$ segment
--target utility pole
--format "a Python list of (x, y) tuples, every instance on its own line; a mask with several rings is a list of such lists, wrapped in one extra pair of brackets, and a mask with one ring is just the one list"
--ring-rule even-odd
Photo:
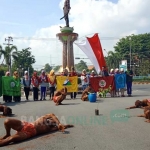
[[(9, 36), (8, 38), (5, 38), (5, 41), (8, 41), (8, 43), (3, 43), (3, 44), (8, 46), (10, 49), (10, 45), (14, 45), (10, 43), (13, 42), (13, 38)], [(12, 75), (11, 70), (11, 54), (9, 54), (9, 69), (10, 75)]]

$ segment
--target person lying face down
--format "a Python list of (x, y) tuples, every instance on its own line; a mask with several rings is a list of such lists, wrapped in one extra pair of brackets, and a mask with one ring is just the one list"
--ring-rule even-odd
[(0, 105), (0, 112), (3, 112), (3, 116), (7, 116), (12, 115), (12, 109), (11, 108), (4, 105)]
[(150, 123), (150, 106), (148, 106), (144, 108), (144, 114), (136, 116), (139, 117), (144, 117), (148, 120), (144, 121)]
[(128, 109), (141, 108), (143, 108), (147, 106), (150, 106), (150, 100), (146, 99), (141, 100), (143, 101), (137, 100), (135, 102), (135, 106), (132, 106), (125, 109)]
[(67, 88), (65, 87), (60, 90), (55, 92), (57, 93), (54, 94), (53, 101), (54, 101), (56, 105), (61, 105), (61, 102), (65, 99), (66, 99), (67, 92)]
[[(62, 125), (58, 119), (54, 114), (47, 114), (39, 118), (35, 121), (31, 123), (22, 121), (15, 119), (7, 119), (4, 121), (4, 125), (6, 130), (6, 135), (0, 139), (0, 147), (3, 146), (7, 145), (11, 143), (20, 142), (36, 136), (41, 134), (48, 133), (54, 131), (60, 131), (64, 132), (64, 129), (71, 127), (73, 127), (73, 125)], [(10, 133), (11, 129), (18, 131), (15, 133), (17, 134), (11, 135)]]
[(95, 92), (91, 86), (90, 83), (89, 85), (82, 93), (81, 100), (84, 101), (88, 101), (88, 94), (91, 93), (95, 93)]

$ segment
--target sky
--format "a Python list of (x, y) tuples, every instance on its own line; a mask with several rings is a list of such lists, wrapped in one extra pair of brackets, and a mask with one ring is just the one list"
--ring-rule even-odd
[[(55, 66), (62, 64), (62, 44), (55, 35), (60, 32), (60, 26), (65, 26), (65, 21), (60, 19), (63, 15), (63, 6), (64, 0), (0, 0), (0, 45), (4, 48), (5, 39), (9, 36), (13, 36), (13, 45), (17, 45), (19, 51), (20, 50), (30, 47), (31, 54), (35, 56), (36, 63), (33, 65), (35, 69), (39, 69), (43, 68), (46, 63)], [(70, 27), (74, 27), (74, 32), (79, 34), (77, 42), (86, 38), (84, 37), (92, 37), (95, 33), (99, 33), (100, 41), (101, 39), (102, 48), (105, 49), (104, 54), (106, 57), (109, 50), (113, 51), (116, 44), (120, 38), (128, 36), (132, 34), (140, 34), (149, 33), (150, 25), (150, 10), (149, 8), (150, 4), (150, 0), (70, 0), (71, 9), (69, 16), (70, 23)], [(74, 44), (74, 53), (75, 57), (86, 58), (88, 57)], [(88, 59), (83, 60), (87, 62), (87, 65), (93, 65)], [(78, 60), (75, 59), (75, 63), (77, 63), (82, 59)], [(1, 58), (0, 62), (1, 64), (2, 60)]]

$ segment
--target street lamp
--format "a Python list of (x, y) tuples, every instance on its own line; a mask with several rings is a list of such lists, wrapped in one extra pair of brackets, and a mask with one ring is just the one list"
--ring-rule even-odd
[(88, 59), (90, 58), (85, 58), (75, 57), (75, 59)]
[(131, 53), (131, 37), (129, 37), (130, 45), (130, 71), (131, 69), (131, 56), (132, 58)]

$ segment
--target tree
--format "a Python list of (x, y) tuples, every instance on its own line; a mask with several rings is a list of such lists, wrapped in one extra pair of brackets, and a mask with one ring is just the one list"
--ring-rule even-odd
[(11, 46), (6, 46), (4, 50), (3, 50), (1, 46), (0, 51), (0, 56), (3, 56), (4, 58), (3, 62), (5, 59), (5, 62), (7, 66), (11, 65), (10, 59), (11, 60), (10, 58), (12, 57), (14, 60), (17, 60), (17, 48), (18, 47), (14, 46), (9, 47)]
[(88, 67), (86, 63), (86, 61), (85, 63), (82, 59), (78, 64), (75, 64), (76, 71), (79, 72), (77, 71), (81, 72), (83, 71), (84, 68), (87, 72), (88, 70), (89, 72)]
[(18, 59), (13, 61), (12, 69), (13, 71), (17, 69), (17, 68), (21, 69), (19, 68), (23, 68), (23, 70), (28, 70), (29, 67), (29, 71), (30, 75), (33, 73), (33, 69), (32, 64), (36, 63), (35, 62), (35, 59), (33, 55), (31, 55), (31, 52), (27, 49), (22, 49), (22, 51), (18, 51), (17, 54)]
[(49, 64), (48, 62), (47, 65), (46, 63), (44, 69), (48, 74), (52, 69), (52, 68)]

